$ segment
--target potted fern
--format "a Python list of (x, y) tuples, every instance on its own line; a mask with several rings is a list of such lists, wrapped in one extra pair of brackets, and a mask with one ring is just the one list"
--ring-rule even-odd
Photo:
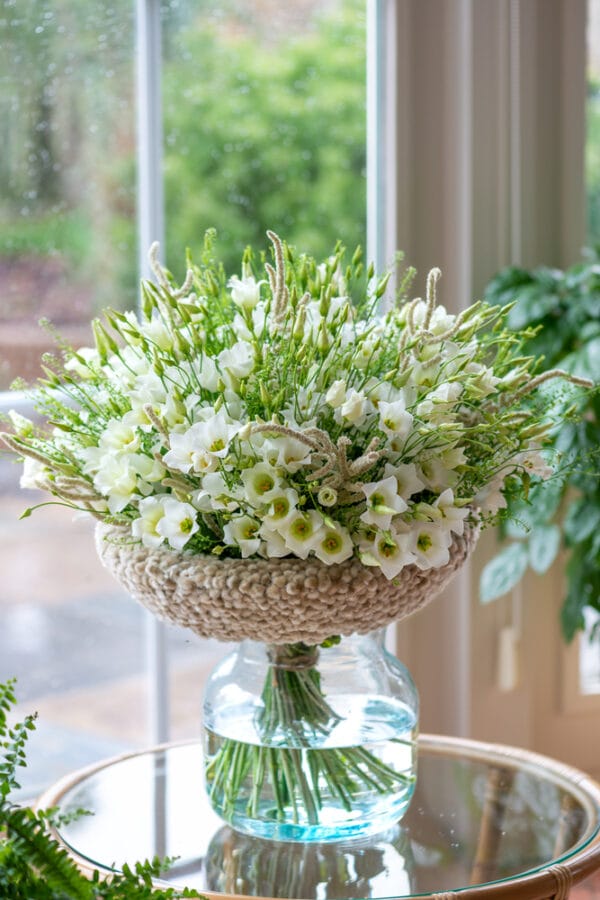
[[(155, 860), (136, 864), (133, 868), (124, 864), (122, 871), (113, 875), (107, 880), (102, 880), (97, 871), (91, 879), (80, 872), (73, 861), (52, 835), (52, 828), (65, 823), (65, 817), (52, 810), (35, 811), (12, 800), (11, 793), (19, 788), (18, 769), (26, 765), (26, 746), (28, 737), (35, 728), (35, 715), (29, 715), (21, 722), (11, 727), (8, 722), (8, 714), (15, 702), (14, 681), (0, 684), (0, 897), (4, 900), (107, 900), (177, 900), (181, 898), (198, 898), (203, 896), (192, 889), (154, 889), (153, 882), (171, 863)], [(79, 811), (74, 815), (83, 815), (85, 811)]]

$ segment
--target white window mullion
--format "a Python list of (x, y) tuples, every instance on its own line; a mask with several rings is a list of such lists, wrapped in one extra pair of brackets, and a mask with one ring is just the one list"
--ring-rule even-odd
[[(377, 273), (382, 274), (392, 265), (397, 247), (397, 138), (396, 93), (397, 77), (396, 30), (397, 3), (393, 0), (367, 0), (367, 51), (366, 55), (367, 105), (366, 115), (367, 153), (367, 263), (373, 262)], [(397, 652), (398, 637), (396, 625), (391, 625), (386, 632), (386, 648), (393, 653)], [(387, 293), (393, 292), (394, 281), (393, 277)]]
[(367, 142), (367, 260), (375, 264), (376, 271), (381, 274), (392, 264), (396, 247), (396, 114), (396, 79), (397, 61), (395, 47), (397, 4), (391, 0), (367, 0), (367, 101), (366, 120)]
[[(161, 48), (160, 0), (136, 0), (136, 83), (137, 139), (138, 204), (137, 217), (140, 278), (149, 278), (148, 249), (155, 240), (164, 246), (164, 212), (162, 162)], [(151, 614), (146, 613), (146, 649), (148, 692), (148, 717), (149, 737), (155, 743), (166, 742), (169, 737), (169, 672), (166, 627)]]
[(140, 278), (149, 278), (151, 274), (148, 262), (148, 249), (153, 242), (158, 241), (164, 248), (164, 197), (162, 167), (162, 114), (161, 91), (161, 25), (159, 0), (136, 0), (136, 102), (137, 124), (137, 201), (138, 261)]

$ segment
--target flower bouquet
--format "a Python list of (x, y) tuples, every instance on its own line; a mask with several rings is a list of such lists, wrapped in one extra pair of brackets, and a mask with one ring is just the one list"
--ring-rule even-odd
[[(502, 310), (479, 302), (454, 316), (436, 302), (437, 269), (429, 273), (425, 299), (406, 299), (413, 272), (408, 270), (386, 312), (381, 309), (389, 279), (365, 270), (358, 250), (347, 265), (341, 245), (323, 264), (295, 252), (269, 231), (272, 255), (244, 252), (240, 273), (229, 278), (214, 255), (214, 232), (208, 232), (199, 264), (190, 263), (181, 287), (158, 262), (156, 245), (150, 252), (155, 281), (143, 284), (140, 313), (109, 310), (94, 325), (95, 347), (76, 349), (60, 344), (61, 358), (49, 359), (33, 395), (46, 423), (41, 426), (12, 413), (13, 432), (1, 435), (6, 446), (25, 460), (22, 486), (47, 490), (57, 501), (99, 519), (97, 545), (103, 561), (135, 597), (159, 614), (202, 634), (226, 640), (253, 640), (265, 643), (262, 667), (249, 659), (234, 691), (222, 670), (207, 705), (207, 786), (217, 810), (238, 828), (262, 821), (262, 836), (323, 839), (361, 832), (383, 807), (396, 819), (408, 801), (413, 786), (416, 703), (408, 676), (360, 651), (364, 663), (351, 700), (326, 674), (328, 654), (339, 653), (339, 635), (363, 635), (413, 611), (437, 592), (466, 557), (480, 529), (504, 505), (504, 488), (526, 491), (531, 477), (546, 478), (553, 471), (540, 449), (551, 427), (543, 385), (555, 376), (583, 383), (556, 370), (538, 375), (535, 360), (521, 356), (522, 336), (505, 330)], [(261, 685), (252, 695), (248, 687), (258, 671)], [(381, 691), (395, 701), (381, 707)]]

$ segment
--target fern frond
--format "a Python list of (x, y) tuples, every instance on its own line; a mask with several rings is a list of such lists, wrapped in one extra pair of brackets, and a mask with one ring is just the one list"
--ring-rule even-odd
[(25, 853), (29, 865), (40, 877), (47, 886), (57, 892), (61, 892), (70, 900), (94, 900), (93, 885), (81, 874), (67, 853), (47, 831), (44, 819), (28, 808), (9, 806), (0, 811), (0, 828), (4, 830), (16, 854)]
[[(25, 746), (30, 732), (35, 729), (35, 714), (26, 716), (23, 722), (16, 724), (13, 728), (8, 728), (5, 713), (4, 723), (0, 723), (1, 728), (0, 733), (0, 746), (3, 750), (2, 759), (0, 759), (0, 808), (5, 803), (10, 791), (21, 787), (16, 778), (17, 768), (26, 766)], [(5, 696), (6, 702), (15, 702), (10, 699), (13, 695), (9, 691)]]

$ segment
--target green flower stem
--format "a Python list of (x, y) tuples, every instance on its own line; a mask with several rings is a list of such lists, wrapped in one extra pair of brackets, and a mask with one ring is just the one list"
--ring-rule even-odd
[[(226, 738), (208, 763), (206, 771), (208, 790), (225, 818), (231, 820), (241, 812), (255, 818), (261, 815), (260, 806), (264, 788), (270, 786), (273, 808), (270, 814), (282, 823), (290, 817), (296, 825), (304, 816), (308, 824), (317, 826), (324, 801), (324, 789), (339, 801), (347, 811), (351, 811), (356, 800), (365, 789), (384, 794), (398, 785), (411, 783), (412, 777), (397, 772), (364, 747), (313, 748), (314, 738), (328, 734), (341, 719), (325, 700), (317, 668), (318, 648), (300, 643), (269, 647), (270, 665), (262, 693), (263, 705), (256, 718), (256, 726), (262, 744), (250, 744)], [(241, 796), (248, 796), (245, 808), (240, 809)]]

